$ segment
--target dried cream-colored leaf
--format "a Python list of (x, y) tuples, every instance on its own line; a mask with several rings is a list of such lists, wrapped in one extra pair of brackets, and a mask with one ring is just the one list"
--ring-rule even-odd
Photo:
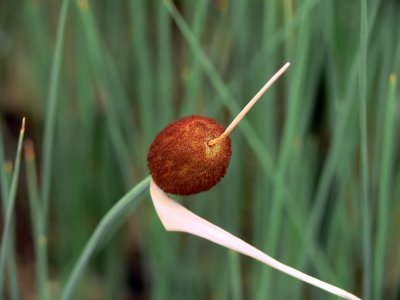
[(186, 232), (203, 238), (253, 258), (261, 262), (287, 274), (310, 284), (318, 287), (338, 296), (345, 299), (359, 300), (361, 299), (344, 290), (303, 273), (276, 260), (254, 247), (226, 231), (196, 215), (169, 197), (151, 180), (150, 189), (151, 196), (158, 215), (162, 223), (167, 231), (173, 231)]

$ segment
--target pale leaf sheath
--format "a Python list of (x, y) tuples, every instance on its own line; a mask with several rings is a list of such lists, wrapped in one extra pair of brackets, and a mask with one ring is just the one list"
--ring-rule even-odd
[(196, 215), (170, 198), (151, 180), (150, 187), (150, 191), (153, 202), (158, 215), (162, 223), (167, 231), (173, 231), (186, 232), (203, 238), (253, 258), (276, 269), (310, 284), (320, 288), (345, 299), (359, 300), (361, 299), (344, 290), (303, 273), (293, 268), (283, 264), (254, 247), (226, 231)]

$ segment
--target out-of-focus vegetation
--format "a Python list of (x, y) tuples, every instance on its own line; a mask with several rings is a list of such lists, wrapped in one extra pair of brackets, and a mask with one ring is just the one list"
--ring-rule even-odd
[[(289, 265), (369, 299), (400, 299), (400, 218), (399, 93), (396, 84), (400, 69), (400, 2), (371, 0), (171, 1), (141, 0), (119, 1), (24, 1), (2, 0), (0, 4), (0, 150), (3, 229), (7, 207), (12, 201), (12, 169), (22, 115), (27, 117), (25, 157), (22, 163), (9, 239), (0, 241), (8, 248), (3, 275), (1, 299), (58, 299), (73, 266), (98, 222), (117, 200), (147, 175), (146, 158), (147, 149), (155, 135), (163, 126), (181, 116), (196, 114), (211, 116), (226, 125), (277, 69), (287, 61), (292, 63), (290, 69), (255, 107), (233, 134), (233, 157), (227, 175), (220, 184), (209, 192), (180, 199), (187, 207)], [(153, 209), (149, 196), (146, 192), (117, 224), (113, 224), (82, 275), (73, 295), (77, 299), (336, 299), (325, 293), (249, 259), (195, 237), (165, 232)]]

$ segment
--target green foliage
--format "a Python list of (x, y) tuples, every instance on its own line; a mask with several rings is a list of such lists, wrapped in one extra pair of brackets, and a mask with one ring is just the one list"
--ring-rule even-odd
[[(120, 1), (0, 1), (0, 99), (1, 111), (0, 162), (4, 167), (15, 158), (18, 128), (12, 120), (27, 116), (27, 134), (39, 156), (35, 158), (32, 146), (27, 146), (22, 179), (16, 190), (16, 177), (2, 167), (1, 180), (3, 211), (0, 268), (4, 294), (15, 300), (33, 293), (45, 299), (128, 299), (335, 299), (329, 295), (260, 264), (202, 240), (177, 233), (165, 233), (145, 192), (148, 183), (146, 161), (147, 150), (156, 133), (169, 122), (186, 115), (195, 114), (210, 116), (227, 125), (273, 73), (288, 60), (292, 63), (290, 69), (250, 112), (232, 135), (233, 157), (226, 177), (212, 191), (181, 199), (187, 207), (293, 267), (368, 299), (398, 299), (400, 292), (400, 229), (399, 94), (396, 82), (400, 69), (400, 6), (397, 1), (347, 0), (197, 1), (140, 0)], [(30, 264), (24, 262), (18, 244), (31, 248)], [(29, 237), (20, 233), (18, 224), (31, 224), (25, 231), (32, 235), (33, 243), (24, 243)], [(21, 272), (21, 264), (29, 265), (32, 272)], [(23, 281), (37, 282), (26, 288)]]

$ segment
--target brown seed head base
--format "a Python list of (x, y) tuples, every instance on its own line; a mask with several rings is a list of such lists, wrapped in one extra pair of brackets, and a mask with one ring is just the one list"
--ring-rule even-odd
[(209, 141), (219, 136), (224, 132), (224, 128), (211, 118), (195, 115), (182, 118), (168, 125), (158, 133), (150, 147), (147, 158), (151, 175), (156, 184), (165, 192), (178, 195), (191, 195), (208, 190), (218, 183), (224, 176), (229, 165), (231, 154), (231, 141), (229, 136), (216, 145), (211, 146), (207, 145)]

